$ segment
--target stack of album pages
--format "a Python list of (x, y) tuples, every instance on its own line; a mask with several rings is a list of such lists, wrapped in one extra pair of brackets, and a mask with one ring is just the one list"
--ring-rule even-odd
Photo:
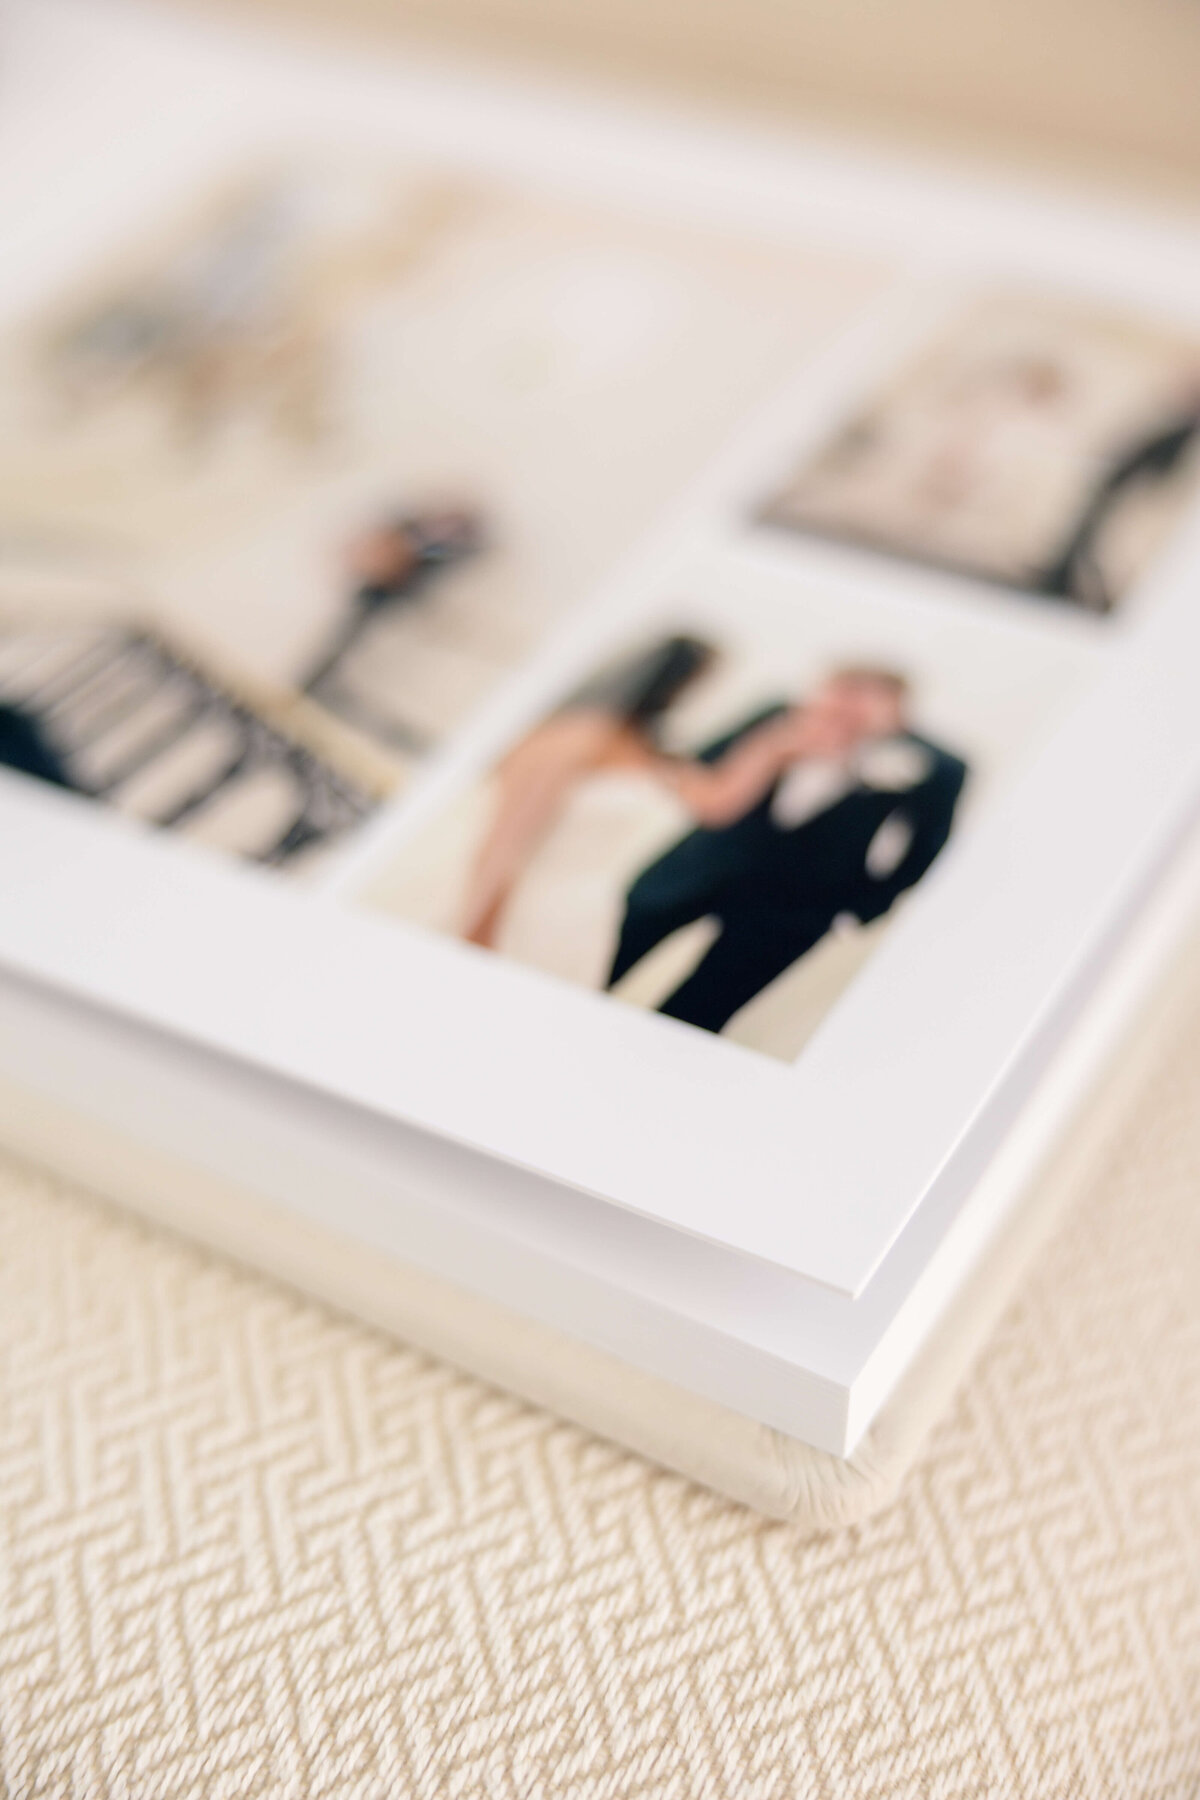
[[(410, 1284), (415, 1275), (532, 1327), (823, 1450), (848, 1455), (970, 1280), (1174, 951), (1200, 880), (1191, 832), (1200, 790), (1200, 229), (1194, 221), (696, 119), (471, 68), (358, 58), (120, 0), (38, 0), (9, 10), (0, 177), (0, 972), (5, 1136), (103, 1186), (98, 1143), (265, 1223), (239, 1249), (286, 1273), (290, 1227)], [(224, 1242), (200, 1197), (173, 1216)]]

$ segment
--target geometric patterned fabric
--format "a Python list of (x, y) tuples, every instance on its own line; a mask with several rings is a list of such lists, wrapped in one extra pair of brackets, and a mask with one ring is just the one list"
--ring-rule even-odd
[(1179, 1034), (1114, 1151), (1022, 1289), (892, 1504), (867, 1522), (814, 1537), (763, 1519), (293, 1293), (17, 1163), (0, 1164), (0, 1791), (7, 1800), (567, 1800), (1075, 1800), (1197, 1800), (1200, 1769), (1200, 1020)]

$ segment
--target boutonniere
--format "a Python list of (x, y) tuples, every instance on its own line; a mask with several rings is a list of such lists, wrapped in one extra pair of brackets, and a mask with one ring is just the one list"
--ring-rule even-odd
[(874, 789), (889, 792), (901, 792), (912, 788), (927, 778), (932, 766), (932, 759), (928, 751), (908, 739), (887, 739), (867, 746), (860, 753), (858, 760), (858, 775), (863, 784)]

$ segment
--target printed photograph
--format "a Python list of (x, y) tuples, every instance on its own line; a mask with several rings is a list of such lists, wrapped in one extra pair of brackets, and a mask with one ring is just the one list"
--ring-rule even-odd
[(864, 261), (578, 203), (422, 165), (302, 158), (243, 173), (192, 201), (0, 342), (0, 691), (12, 764), (37, 767), (146, 820), (296, 866), (358, 821), (451, 731), (627, 550), (751, 408), (876, 290), (887, 274)]
[(388, 758), (300, 695), (275, 692), (202, 655), (151, 620), (121, 613), (121, 592), (31, 585), (27, 578), (8, 590), (0, 577), (0, 764), (104, 803), (146, 823), (269, 866), (310, 872), (395, 789), (395, 772)]
[(793, 1058), (996, 783), (1035, 750), (1092, 665), (1076, 637), (1008, 630), (991, 618), (906, 613), (888, 600), (808, 590), (778, 574), (748, 565), (730, 569), (687, 607), (672, 607), (540, 714), (493, 765), (364, 880), (359, 899), (475, 945), (773, 1055)]
[(1104, 615), (1120, 605), (1197, 491), (1200, 478), (1200, 343), (1144, 321), (1096, 312), (1063, 301), (995, 294), (973, 304), (795, 471), (760, 513), (766, 524), (842, 539)]

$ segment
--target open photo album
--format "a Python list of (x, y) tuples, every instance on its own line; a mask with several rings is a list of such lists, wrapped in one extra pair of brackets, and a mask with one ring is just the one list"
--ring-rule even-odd
[(419, 56), (369, 59), (147, 6), (50, 0), (15, 10), (0, 185), (0, 829), (0, 1076), (65, 1122), (38, 1151), (71, 1162), (72, 1118), (266, 1203), (378, 1262), (416, 1270), (808, 1445), (848, 1456), (976, 1269), (1170, 958), (1200, 891), (1200, 223), (1185, 217), (746, 127)]

